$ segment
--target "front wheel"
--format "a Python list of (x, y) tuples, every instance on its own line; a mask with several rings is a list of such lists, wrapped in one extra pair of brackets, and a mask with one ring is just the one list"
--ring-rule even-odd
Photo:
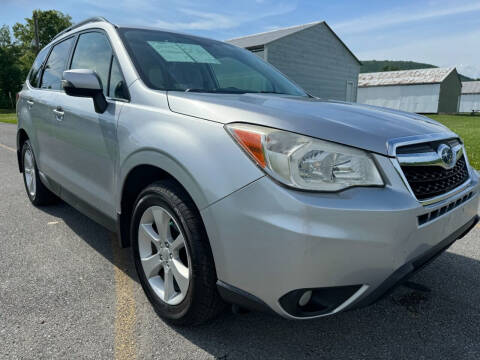
[(29, 140), (28, 140), (23, 144), (22, 151), (22, 161), (24, 182), (27, 194), (32, 204), (36, 206), (48, 205), (55, 202), (58, 198), (44, 186), (39, 177), (39, 174), (33, 150)]
[(162, 317), (177, 325), (190, 325), (199, 324), (211, 319), (219, 313), (224, 306), (216, 288), (217, 278), (209, 242), (198, 211), (184, 190), (173, 181), (162, 181), (153, 184), (145, 189), (138, 197), (133, 214), (131, 236), (135, 265), (144, 291), (157, 312)]

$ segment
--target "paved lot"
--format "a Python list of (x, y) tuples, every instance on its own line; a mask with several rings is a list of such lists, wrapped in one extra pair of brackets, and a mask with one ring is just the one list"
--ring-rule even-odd
[(456, 243), (450, 250), (411, 280), (430, 287), (431, 293), (421, 293), (400, 287), (391, 296), (368, 308), (314, 321), (294, 322), (259, 313), (236, 315), (227, 312), (212, 324), (190, 329), (174, 328), (161, 321), (152, 310), (137, 281), (128, 250), (119, 249), (112, 235), (64, 203), (36, 210), (28, 201), (17, 166), (15, 152), (15, 126), (0, 123), (0, 358), (96, 358), (125, 358), (129, 357), (167, 359), (275, 359), (322, 358), (407, 359), (480, 359), (480, 229), (479, 225), (465, 238)]

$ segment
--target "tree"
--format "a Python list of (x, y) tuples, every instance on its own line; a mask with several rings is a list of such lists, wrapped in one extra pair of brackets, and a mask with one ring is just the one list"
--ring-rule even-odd
[(20, 56), (20, 52), (18, 47), (12, 41), (10, 30), (8, 26), (5, 25), (0, 28), (0, 107), (9, 108), (14, 106), (15, 94), (20, 90), (23, 77), (22, 78), (23, 73), (18, 63), (18, 59)]
[(12, 43), (11, 35), (9, 27), (6, 25), (2, 25), (4, 26), (0, 27), (0, 48), (2, 48), (11, 45)]
[(55, 35), (71, 25), (71, 17), (56, 10), (34, 10), (32, 14), (32, 18), (25, 18), (26, 24), (16, 23), (13, 27), (15, 42), (12, 38), (9, 27), (5, 25), (0, 28), (0, 108), (5, 107), (14, 107), (15, 95), (20, 89), (36, 56), (36, 48), (33, 41), (35, 37), (33, 14), (37, 16), (39, 31), (39, 48), (43, 47), (49, 43)]
[(36, 49), (34, 45), (35, 34), (34, 17), (36, 15), (38, 23), (39, 33), (39, 49), (40, 49), (47, 45), (53, 38), (59, 32), (72, 25), (71, 17), (68, 15), (56, 10), (48, 10), (44, 11), (40, 10), (34, 10), (31, 18), (25, 18), (26, 24), (18, 23), (14, 24), (12, 28), (17, 44), (22, 48), (22, 55), (20, 58), (20, 64), (23, 72), (26, 74), (30, 68), (36, 56)]
[(383, 72), (390, 71), (396, 71), (400, 70), (399, 67), (392, 65), (385, 65), (382, 69)]

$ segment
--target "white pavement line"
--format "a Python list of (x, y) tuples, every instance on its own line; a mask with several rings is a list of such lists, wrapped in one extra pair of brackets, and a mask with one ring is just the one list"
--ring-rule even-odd
[(0, 143), (0, 147), (13, 152), (16, 152), (16, 149), (10, 147)]
[(135, 301), (133, 291), (133, 281), (126, 272), (128, 263), (127, 258), (127, 251), (119, 247), (117, 238), (112, 233), (111, 240), (113, 255), (115, 286), (116, 300), (114, 346), (114, 356), (115, 360), (127, 360), (136, 359), (137, 355), (136, 347), (136, 338), (135, 334), (136, 320)]

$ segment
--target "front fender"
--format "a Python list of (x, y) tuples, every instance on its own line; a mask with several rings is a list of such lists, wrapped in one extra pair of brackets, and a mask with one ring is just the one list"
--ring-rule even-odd
[(243, 152), (227, 133), (221, 124), (171, 112), (170, 110), (153, 107), (137, 106), (133, 104), (126, 104), (120, 116), (118, 130), (119, 152), (118, 181), (116, 201), (117, 210), (121, 209), (121, 196), (126, 177), (131, 170), (140, 165), (151, 165), (157, 167), (170, 174), (184, 187), (200, 210), (221, 199), (264, 175)]

